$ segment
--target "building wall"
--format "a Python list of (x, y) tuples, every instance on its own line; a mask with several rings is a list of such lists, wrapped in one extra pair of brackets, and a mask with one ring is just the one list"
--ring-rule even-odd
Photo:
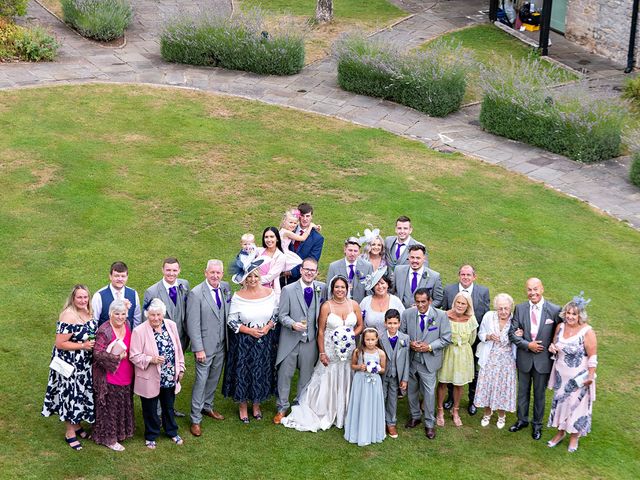
[[(608, 57), (613, 61), (621, 66), (626, 65), (629, 42), (633, 0), (569, 0), (567, 6), (566, 29), (565, 35), (568, 39), (586, 47), (593, 52)], [(640, 65), (640, 24), (637, 33), (635, 52), (636, 66)]]

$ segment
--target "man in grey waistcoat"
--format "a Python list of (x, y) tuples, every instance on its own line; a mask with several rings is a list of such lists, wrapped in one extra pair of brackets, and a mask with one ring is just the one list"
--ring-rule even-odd
[(415, 306), (404, 311), (401, 316), (401, 331), (409, 335), (411, 352), (409, 381), (408, 386), (408, 397), (411, 419), (405, 424), (405, 428), (413, 428), (421, 424), (420, 392), (423, 398), (423, 405), (425, 432), (428, 439), (434, 439), (436, 435), (435, 426), (435, 397), (437, 381), (437, 372), (441, 367), (444, 348), (451, 344), (451, 325), (446, 313), (433, 307), (429, 289), (425, 288), (418, 288), (414, 293)]
[(195, 436), (201, 436), (201, 425), (203, 414), (217, 420), (223, 420), (225, 416), (214, 410), (214, 395), (223, 367), (225, 355), (227, 319), (231, 295), (229, 283), (222, 281), (224, 269), (222, 261), (213, 259), (208, 261), (205, 273), (206, 280), (194, 288), (189, 294), (187, 301), (187, 320), (188, 332), (191, 342), (191, 349), (194, 353), (196, 374), (193, 386), (191, 406), (191, 433)]
[(360, 243), (358, 238), (354, 237), (349, 237), (344, 243), (344, 258), (331, 263), (328, 270), (327, 279), (329, 281), (336, 276), (341, 275), (348, 279), (350, 297), (359, 304), (367, 294), (363, 283), (367, 276), (373, 274), (373, 267), (369, 262), (359, 257), (360, 251)]
[(280, 424), (290, 406), (289, 399), (292, 378), (297, 367), (299, 371), (296, 400), (300, 395), (302, 390), (310, 380), (318, 357), (318, 348), (316, 336), (317, 328), (317, 320), (321, 304), (326, 297), (326, 285), (322, 282), (316, 281), (318, 265), (314, 258), (309, 257), (304, 260), (300, 268), (301, 276), (300, 280), (286, 286), (281, 291), (279, 311), (279, 319), (281, 327), (276, 363), (278, 369), (277, 380), (278, 391), (277, 412), (273, 419), (273, 424)]

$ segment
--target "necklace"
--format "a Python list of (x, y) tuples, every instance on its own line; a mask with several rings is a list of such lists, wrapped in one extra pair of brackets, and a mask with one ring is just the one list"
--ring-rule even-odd
[(332, 299), (333, 302), (337, 304), (342, 304), (346, 303), (347, 299), (346, 298), (341, 302), (339, 302), (334, 299)]

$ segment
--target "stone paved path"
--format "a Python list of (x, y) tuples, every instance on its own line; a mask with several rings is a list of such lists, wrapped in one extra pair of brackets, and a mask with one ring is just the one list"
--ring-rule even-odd
[[(640, 190), (628, 181), (629, 158), (620, 158), (594, 165), (582, 165), (555, 154), (489, 134), (481, 129), (478, 122), (479, 106), (471, 106), (443, 119), (429, 117), (409, 108), (389, 102), (344, 92), (336, 84), (336, 63), (330, 58), (315, 63), (305, 68), (300, 74), (288, 77), (261, 76), (250, 73), (163, 63), (159, 55), (158, 34), (163, 22), (187, 2), (177, 0), (134, 0), (135, 17), (134, 24), (127, 32), (127, 44), (121, 48), (107, 48), (78, 36), (34, 2), (30, 1), (27, 21), (44, 24), (53, 31), (63, 44), (57, 62), (42, 64), (17, 63), (0, 65), (0, 88), (102, 81), (180, 86), (233, 95), (336, 117), (359, 124), (383, 129), (418, 140), (431, 147), (447, 150), (453, 149), (526, 176), (584, 201), (640, 230)], [(487, 2), (480, 0), (452, 0), (446, 1), (392, 0), (414, 15), (390, 29), (381, 31), (377, 35), (408, 49), (447, 31), (487, 20), (480, 12)], [(566, 50), (574, 62), (589, 59), (589, 75), (601, 82), (598, 88), (602, 91), (610, 91), (618, 86), (623, 73), (601, 58), (572, 47)], [(230, 13), (230, 0), (199, 0), (198, 6)], [(555, 59), (562, 61), (562, 52)]]

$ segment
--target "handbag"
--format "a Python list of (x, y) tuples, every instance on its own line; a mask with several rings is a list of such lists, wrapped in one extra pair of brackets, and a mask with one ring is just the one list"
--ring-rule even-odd
[(50, 364), (50, 368), (63, 376), (63, 377), (68, 378), (74, 373), (75, 367), (67, 362), (56, 356), (54, 356)]

